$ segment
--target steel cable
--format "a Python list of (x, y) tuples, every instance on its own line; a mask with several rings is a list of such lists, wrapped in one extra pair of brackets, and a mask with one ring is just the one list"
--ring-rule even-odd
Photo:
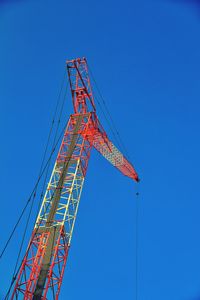
[[(104, 111), (101, 104), (96, 96), (95, 100), (97, 101), (97, 102), (106, 120), (114, 138), (121, 151), (125, 153), (127, 158), (131, 159), (130, 158), (130, 156), (121, 137), (109, 110), (107, 106), (104, 98), (99, 88), (94, 76), (90, 67), (88, 66), (89, 71), (96, 87), (96, 89), (103, 104), (105, 108), (105, 113)], [(108, 115), (108, 117), (106, 116)], [(107, 115), (106, 114), (107, 112)]]
[[(13, 276), (11, 282), (11, 283), (4, 299), (4, 300), (8, 300), (9, 295), (13, 285), (16, 280), (18, 274), (22, 265), (23, 261), (27, 254), (29, 250), (34, 237), (37, 233), (40, 225), (43, 219), (41, 217), (41, 219), (36, 229), (35, 234), (31, 239), (28, 247), (25, 254), (22, 259), (20, 264), (16, 272)], [(63, 135), (67, 124), (65, 124), (61, 133), (59, 136), (58, 141), (57, 139), (56, 145), (53, 149), (48, 160), (47, 161), (42, 171), (42, 175), (41, 176), (43, 175), (45, 170), (46, 170), (47, 165), (53, 154), (54, 153), (57, 146), (60, 140)], [(50, 202), (49, 202), (46, 208), (48, 209)], [(54, 195), (54, 193), (53, 193), (51, 198), (51, 200)]]
[[(18, 226), (28, 206), (31, 201), (33, 195), (36, 194), (37, 189), (40, 181), (44, 172), (44, 171), (43, 167), (46, 156), (47, 151), (54, 124), (56, 115), (60, 100), (62, 90), (64, 82), (65, 74), (66, 76), (66, 70), (63, 78), (61, 87), (56, 105), (56, 107), (52, 122), (48, 137), (44, 153), (40, 169), (39, 173), (38, 178), (34, 187), (23, 209), (15, 225), (12, 230), (10, 235), (3, 248), (0, 255), (0, 259), (2, 258)], [(50, 162), (50, 160), (48, 160), (48, 165)], [(46, 169), (47, 165), (47, 163), (45, 167)], [(50, 158), (51, 160), (51, 156), (52, 156), (51, 154)]]
[[(29, 245), (26, 251), (25, 255), (24, 255), (20, 265), (19, 266), (16, 273), (16, 269), (15, 272), (12, 278), (11, 283), (4, 299), (4, 300), (8, 300), (8, 298), (10, 294), (12, 287), (17, 278), (17, 274), (19, 273), (20, 269), (25, 258), (28, 253), (29, 250), (32, 242), (34, 238), (38, 231), (40, 225), (43, 220), (42, 217), (38, 225), (37, 226), (36, 230), (34, 235), (30, 241)], [(61, 132), (57, 141), (55, 143), (55, 139), (54, 137), (54, 142), (53, 144), (51, 153), (49, 158), (42, 172), (42, 174), (43, 174), (45, 170), (48, 165), (48, 163), (51, 159), (53, 154), (54, 153), (57, 146), (61, 138), (62, 137), (63, 137), (64, 132), (67, 125), (67, 123), (66, 123)], [(63, 109), (63, 104), (61, 108), (60, 119)], [(50, 201), (47, 206), (46, 208), (47, 210), (49, 206), (51, 202), (51, 201)], [(52, 199), (54, 195), (54, 191), (51, 197), (51, 199)], [(57, 131), (56, 129), (56, 133), (57, 135)], [(66, 93), (65, 94), (66, 96)], [(43, 187), (44, 189), (44, 186)], [(42, 194), (41, 195), (42, 197)]]
[[(46, 158), (47, 152), (51, 138), (52, 133), (54, 124), (55, 124), (56, 117), (59, 105), (60, 105), (61, 96), (64, 84), (66, 74), (66, 70), (65, 69), (64, 76), (62, 82), (61, 87), (56, 105), (56, 106), (47, 141), (43, 157), (39, 173), (38, 179), (30, 196), (17, 222), (14, 227), (4, 248), (1, 254), (0, 258), (2, 257), (12, 237), (24, 214), (26, 209), (32, 198), (31, 206), (29, 212), (24, 231), (22, 237), (22, 239), (16, 262), (14, 269), (11, 283), (5, 298), (6, 299), (8, 298), (13, 284), (15, 282), (16, 278), (18, 272), (16, 272), (20, 257), (24, 242), (28, 226), (30, 219), (37, 190), (39, 182), (44, 174), (44, 173), (46, 169), (45, 181), (44, 179), (43, 187), (43, 191), (45, 186), (49, 167), (51, 160), (51, 159), (62, 136), (65, 129), (66, 125), (64, 127), (57, 141), (56, 140), (61, 119), (63, 111), (64, 103), (67, 91), (67, 85), (61, 106), (60, 115), (59, 113), (58, 121), (51, 151), (50, 155), (44, 167), (44, 163)], [(42, 190), (41, 197), (42, 197), (43, 192)], [(20, 266), (18, 270), (20, 269), (21, 265)], [(41, 198), (40, 201), (41, 203)]]

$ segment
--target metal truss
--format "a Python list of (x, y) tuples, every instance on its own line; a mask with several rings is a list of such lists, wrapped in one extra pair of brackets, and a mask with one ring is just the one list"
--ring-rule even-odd
[(67, 69), (69, 77), (74, 109), (74, 114), (71, 115), (67, 126), (47, 188), (34, 228), (23, 262), (20, 269), (11, 299), (12, 300), (43, 300), (58, 299), (68, 254), (78, 210), (82, 190), (92, 147), (96, 148), (107, 160), (125, 175), (137, 181), (139, 180), (136, 172), (134, 168), (108, 138), (96, 115), (96, 111), (85, 58), (79, 59), (67, 61)]
[(51, 295), (52, 299), (58, 299), (59, 292), (62, 280), (64, 269), (66, 262), (78, 209), (82, 189), (92, 146), (87, 139), (88, 128), (91, 123), (91, 113), (79, 115), (72, 115), (68, 123), (52, 174), (47, 188), (30, 243), (20, 271), (18, 277), (14, 292), (11, 299), (45, 299)]

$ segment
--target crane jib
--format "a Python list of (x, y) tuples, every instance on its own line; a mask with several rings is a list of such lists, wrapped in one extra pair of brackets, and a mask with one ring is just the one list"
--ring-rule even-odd
[(78, 58), (73, 60), (67, 61), (67, 70), (70, 84), (74, 113), (70, 116), (49, 182), (42, 203), (28, 247), (17, 276), (15, 285), (12, 293), (11, 300), (42, 300), (53, 299), (58, 300), (68, 255), (79, 205), (83, 186), (92, 147), (93, 147), (115, 167), (124, 175), (138, 182), (139, 178), (133, 166), (109, 139), (105, 131), (99, 121), (97, 114), (89, 76), (87, 62), (85, 58)]

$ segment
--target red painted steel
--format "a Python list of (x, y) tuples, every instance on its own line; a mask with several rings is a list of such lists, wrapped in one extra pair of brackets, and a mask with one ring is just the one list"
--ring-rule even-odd
[[(32, 300), (34, 291), (37, 281), (45, 251), (50, 232), (38, 233), (36, 228), (33, 233), (29, 248), (24, 260), (20, 271), (17, 280), (15, 288), (11, 299), (21, 299)], [(55, 295), (55, 299), (58, 299), (61, 284), (67, 259), (68, 253), (69, 248), (67, 243), (63, 227), (61, 227), (58, 236), (56, 246), (52, 250), (52, 260), (50, 269), (48, 274), (46, 287), (42, 299), (46, 299), (47, 293), (50, 287)]]
[[(67, 258), (69, 246), (69, 240), (70, 236), (66, 234), (69, 230), (69, 223), (68, 222), (63, 226), (56, 226), (61, 222), (60, 215), (55, 213), (53, 221), (51, 224), (47, 224), (46, 219), (41, 219), (33, 232), (31, 240), (25, 257), (23, 261), (11, 299), (13, 300), (22, 299), (32, 300), (40, 272), (48, 242), (48, 239), (55, 234), (57, 235), (55, 242), (52, 248), (51, 259), (51, 264), (47, 276), (42, 298), (39, 298), (43, 300), (49, 299), (51, 292), (54, 297), (52, 298), (57, 300), (59, 294)], [(77, 132), (78, 138), (73, 152), (70, 158), (66, 156), (74, 135), (74, 131), (80, 114), (75, 114), (71, 115), (64, 136), (56, 161), (58, 166), (63, 166), (67, 159), (71, 161), (70, 173), (66, 174), (65, 183), (61, 186), (57, 186), (50, 189), (53, 189), (52, 193), (55, 193), (56, 189), (62, 189), (62, 192), (67, 194), (69, 189), (69, 185), (72, 181), (71, 176), (71, 172), (73, 172), (73, 163), (75, 166), (80, 159), (80, 173), (84, 179), (86, 173), (92, 145), (92, 132), (89, 128), (94, 128), (94, 121), (91, 113), (81, 114), (82, 117), (79, 130)], [(50, 212), (51, 205), (46, 209), (46, 213), (48, 216), (48, 208)], [(53, 231), (58, 229), (59, 232), (54, 233)], [(87, 139), (90, 135), (90, 141)]]
[[(57, 167), (61, 166), (60, 171), (61, 177), (64, 172), (62, 168), (70, 159), (71, 166), (80, 162), (78, 169), (81, 173), (84, 179), (87, 169), (92, 146), (95, 148), (119, 170), (125, 175), (137, 181), (139, 180), (136, 171), (132, 165), (116, 148), (108, 138), (106, 133), (100, 123), (96, 114), (96, 110), (89, 77), (88, 72), (87, 63), (85, 58), (67, 61), (67, 70), (69, 78), (74, 110), (74, 114), (70, 117), (57, 158)], [(66, 224), (59, 225), (61, 221), (59, 215), (55, 213), (52, 221), (48, 224), (47, 219), (41, 217), (35, 227), (29, 244), (27, 252), (22, 264), (11, 299), (13, 300), (22, 299), (31, 300), (39, 299), (46, 300), (52, 298), (58, 300), (69, 249), (71, 237)], [(35, 297), (34, 292), (37, 287), (38, 278), (41, 273), (42, 264), (47, 253), (47, 248), (52, 238), (53, 240), (50, 258), (50, 263), (45, 281), (44, 288), (42, 292), (42, 296)], [(57, 189), (61, 189), (63, 193), (68, 193), (71, 188), (67, 185), (71, 175), (67, 174), (65, 180), (61, 186), (54, 186), (50, 187), (55, 193)], [(74, 134), (79, 136), (75, 142), (75, 146), (70, 157), (66, 156), (73, 142)], [(78, 121), (82, 122), (78, 130), (75, 134), (74, 132)], [(45, 207), (47, 216), (51, 213)], [(76, 210), (74, 213), (74, 222), (76, 215)], [(70, 226), (74, 226), (73, 222)]]

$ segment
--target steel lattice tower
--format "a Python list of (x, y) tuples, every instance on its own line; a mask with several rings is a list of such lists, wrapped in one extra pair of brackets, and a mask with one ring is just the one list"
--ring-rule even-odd
[(98, 119), (88, 73), (87, 63), (85, 58), (67, 61), (67, 70), (69, 78), (74, 110), (74, 113), (70, 116), (51, 176), (47, 188), (35, 225), (24, 259), (19, 272), (11, 299), (14, 300), (18, 299), (35, 300), (58, 299), (70, 245), (84, 181), (86, 174), (92, 146), (98, 151), (113, 165), (125, 175), (138, 182), (138, 176), (134, 168), (113, 144), (108, 138)]

